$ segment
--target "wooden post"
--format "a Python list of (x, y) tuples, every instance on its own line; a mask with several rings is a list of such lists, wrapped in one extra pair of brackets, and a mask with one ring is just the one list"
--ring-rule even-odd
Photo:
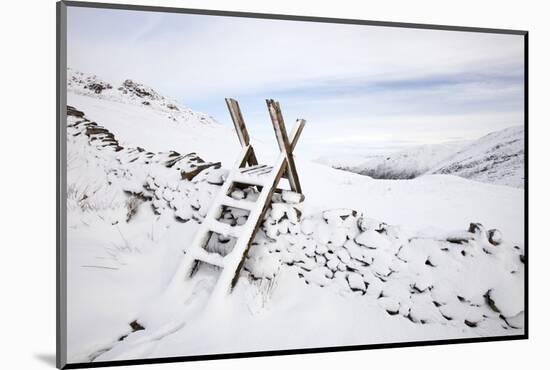
[[(297, 173), (292, 152), (281, 111), (279, 103), (271, 99), (267, 99), (266, 101), (280, 150), (285, 154), (287, 164), (286, 169), (286, 173), (292, 190), (299, 193), (303, 193), (301, 187)], [(305, 121), (301, 120), (293, 134), (295, 134), (296, 140), (292, 140), (297, 142), (297, 138), (302, 129)]]
[(298, 140), (305, 125), (306, 121), (303, 119), (298, 119), (295, 124), (290, 136), (290, 141), (291, 139), (290, 145), (290, 149), (293, 154), (294, 150)]
[[(242, 148), (246, 147), (250, 145), (250, 138), (245, 125), (244, 121), (238, 102), (234, 99), (230, 98), (226, 98), (225, 100), (236, 131), (240, 141)], [(249, 165), (257, 165), (258, 163), (256, 156), (252, 147), (250, 146), (251, 151), (248, 156), (247, 161)]]

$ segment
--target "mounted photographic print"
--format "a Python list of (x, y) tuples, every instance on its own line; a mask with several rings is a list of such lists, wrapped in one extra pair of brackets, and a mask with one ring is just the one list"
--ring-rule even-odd
[(520, 31), (107, 4), (60, 2), (58, 12), (58, 368), (68, 368), (453, 343), (527, 338), (527, 32)]

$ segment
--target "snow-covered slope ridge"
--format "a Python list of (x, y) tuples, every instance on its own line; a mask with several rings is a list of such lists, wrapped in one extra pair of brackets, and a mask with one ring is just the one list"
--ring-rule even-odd
[(105, 81), (98, 76), (77, 71), (69, 68), (67, 71), (67, 84), (68, 92), (79, 95), (90, 96), (100, 99), (146, 106), (161, 112), (167, 113), (172, 121), (196, 121), (200, 123), (208, 125), (217, 124), (215, 120), (208, 115), (194, 111), (180, 104), (176, 101), (163, 96), (150, 87), (132, 80), (127, 79), (117, 84)]
[(491, 133), (477, 140), (464, 148), (429, 171), (429, 173), (444, 174), (451, 174), (474, 180), (523, 188), (524, 184), (524, 131), (523, 127), (518, 126)]
[(239, 142), (230, 127), (220, 124), (212, 118), (204, 114), (196, 112), (144, 85), (130, 80), (124, 80), (120, 83), (108, 82), (95, 75), (87, 74), (68, 69), (68, 83), (67, 104), (85, 112), (88, 120), (99, 122), (116, 136), (123, 147), (146, 148), (152, 152), (163, 152), (167, 148), (183, 153), (198, 152), (207, 161), (220, 162), (226, 166), (230, 166), (240, 150)]

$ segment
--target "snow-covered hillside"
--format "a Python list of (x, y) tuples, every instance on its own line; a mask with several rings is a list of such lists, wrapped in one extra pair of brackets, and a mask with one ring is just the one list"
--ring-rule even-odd
[(360, 160), (346, 160), (328, 157), (320, 158), (317, 162), (326, 164), (332, 167), (380, 179), (411, 179), (427, 174), (448, 174), (483, 182), (523, 188), (524, 184), (524, 132), (523, 127), (518, 126), (491, 133), (477, 140), (415, 146), (407, 149), (382, 155), (367, 156)]
[(428, 173), (451, 174), (478, 181), (517, 187), (524, 187), (524, 128), (519, 126), (491, 133), (466, 146), (455, 154), (431, 169)]
[[(68, 307), (68, 349), (70, 362), (80, 362), (364, 344), (522, 334), (524, 323), (524, 302), (523, 189), (487, 184), (442, 174), (427, 175), (411, 180), (378, 180), (296, 158), (306, 199), (300, 204), (277, 194), (256, 238), (237, 285), (224, 306), (205, 315), (202, 309), (220, 271), (204, 265), (190, 282), (171, 281), (211, 203), (225, 179), (239, 148), (235, 133), (221, 125), (200, 119), (201, 115), (146, 89), (156, 98), (149, 105), (131, 94), (90, 85), (87, 77), (69, 88), (67, 117)], [(242, 224), (247, 219), (241, 210), (229, 209), (223, 213), (223, 223)], [(230, 241), (221, 235), (211, 240), (213, 250), (224, 250)], [(252, 188), (231, 195), (240, 199), (258, 196)], [(172, 103), (179, 108), (175, 114), (167, 105)], [(100, 85), (120, 86), (102, 81)]]
[(104, 80), (97, 76), (69, 69), (67, 81), (68, 85), (67, 103), (75, 108), (86, 107), (85, 114), (109, 129), (125, 146), (140, 147), (147, 145), (148, 150), (160, 152), (168, 148), (184, 153), (195, 152), (200, 153), (203, 158), (213, 161), (220, 161), (224, 164), (231, 165), (239, 150), (238, 141), (230, 129), (218, 123), (206, 114), (198, 113), (171, 99), (165, 97), (153, 89), (133, 80), (126, 79), (119, 83)]

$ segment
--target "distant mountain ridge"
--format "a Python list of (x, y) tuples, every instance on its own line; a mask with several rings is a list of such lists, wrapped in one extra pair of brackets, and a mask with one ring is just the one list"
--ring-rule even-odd
[(323, 158), (319, 162), (327, 164), (334, 168), (341, 169), (379, 179), (411, 179), (419, 176), (427, 172), (441, 162), (442, 158), (446, 158), (451, 156), (464, 146), (466, 142), (455, 142), (451, 143), (419, 145), (403, 150), (386, 154), (381, 154), (369, 156), (360, 161), (353, 159), (353, 162), (347, 162), (343, 160)]
[(377, 155), (366, 158), (362, 163), (347, 164), (339, 159), (329, 160), (325, 158), (319, 161), (332, 167), (360, 174), (379, 179), (410, 179), (429, 174), (448, 174), (482, 182), (510, 186), (520, 188), (524, 188), (524, 127), (516, 126), (491, 133), (473, 141), (468, 141), (416, 146), (411, 148), (385, 155)]

